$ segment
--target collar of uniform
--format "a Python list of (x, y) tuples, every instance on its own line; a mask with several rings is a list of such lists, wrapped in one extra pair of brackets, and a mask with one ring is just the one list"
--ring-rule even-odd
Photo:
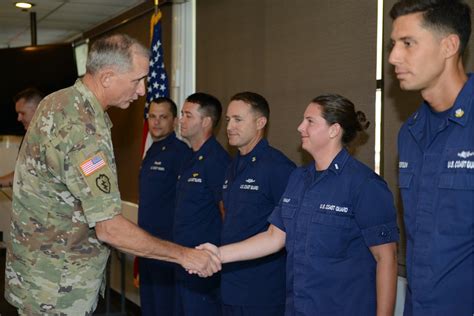
[[(463, 126), (465, 125), (468, 118), (471, 110), (471, 106), (474, 93), (474, 76), (471, 72), (468, 76), (468, 80), (465, 84), (457, 97), (453, 106), (450, 111), (448, 119)], [(423, 119), (427, 116), (427, 111), (430, 111), (429, 106), (430, 106), (425, 100), (421, 107), (412, 115), (408, 121), (408, 124), (415, 133), (416, 134), (422, 133), (425, 124), (419, 124), (426, 121)]]
[(450, 120), (464, 127), (467, 121), (470, 116), (469, 114), (471, 110), (473, 102), (474, 94), (474, 76), (471, 72), (468, 76), (468, 79), (457, 97), (453, 106), (450, 111), (449, 120)]
[(176, 137), (174, 130), (172, 133), (171, 133), (163, 139), (153, 143), (157, 145), (158, 146), (165, 146), (171, 143)]
[[(346, 149), (342, 148), (341, 150), (336, 156), (331, 163), (327, 170), (331, 170), (332, 173), (338, 174), (341, 172), (345, 165), (350, 155)], [(314, 179), (313, 178), (316, 173), (316, 169), (314, 161), (304, 168), (304, 171), (306, 175), (306, 178), (310, 179)], [(326, 171), (325, 169), (323, 172)]]
[(152, 143), (148, 151), (154, 152), (158, 151), (162, 151), (166, 149), (166, 146), (170, 144), (175, 137), (176, 139), (175, 132), (173, 132), (167, 136), (163, 139)]
[(239, 155), (239, 159), (241, 159), (247, 162), (248, 161), (256, 162), (261, 153), (269, 146), (268, 141), (265, 139), (261, 139), (253, 149), (248, 153), (244, 155), (240, 155), (240, 153), (237, 155)]
[(349, 152), (344, 148), (341, 149), (341, 150), (336, 156), (333, 160), (328, 168), (328, 170), (330, 170), (336, 174), (340, 173), (344, 167), (347, 161), (350, 156)]
[(410, 131), (415, 138), (415, 139), (420, 140), (423, 134), (426, 120), (427, 112), (430, 111), (429, 106), (429, 104), (425, 101), (424, 100), (421, 106), (416, 112), (412, 114), (410, 118), (408, 119), (407, 124)]
[(77, 79), (74, 85), (74, 86), (85, 99), (89, 101), (90, 106), (91, 104), (91, 109), (95, 116), (103, 116), (106, 126), (110, 129), (113, 125), (108, 115), (103, 109), (96, 97), (93, 93), (88, 87), (84, 85), (81, 79)]
[(215, 136), (212, 135), (209, 139), (207, 139), (204, 143), (199, 149), (199, 150), (194, 153), (194, 157), (199, 160), (203, 160), (217, 143), (217, 139), (216, 141)]

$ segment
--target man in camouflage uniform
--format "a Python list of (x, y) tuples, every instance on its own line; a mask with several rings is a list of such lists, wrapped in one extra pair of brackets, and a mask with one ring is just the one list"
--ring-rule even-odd
[(105, 110), (113, 105), (125, 110), (133, 100), (145, 93), (144, 79), (148, 71), (148, 51), (135, 40), (125, 35), (113, 35), (95, 42), (88, 57), (87, 72), (82, 80), (77, 80), (73, 86), (47, 96), (42, 102), (29, 128), (20, 152), (14, 178), (11, 241), (8, 247), (6, 270), (6, 299), (18, 309), (20, 314), (89, 315), (95, 310), (99, 291), (104, 291), (104, 272), (109, 253), (107, 244), (136, 255), (179, 263), (186, 269), (198, 269), (207, 276), (221, 268), (217, 257), (205, 252), (176, 245), (153, 237), (121, 216), (121, 198), (118, 190), (116, 170), (110, 131), (111, 123)]

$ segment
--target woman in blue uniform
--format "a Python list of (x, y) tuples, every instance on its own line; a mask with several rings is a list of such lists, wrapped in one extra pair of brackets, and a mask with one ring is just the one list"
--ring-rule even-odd
[(342, 96), (329, 94), (316, 97), (307, 107), (298, 130), (301, 134), (302, 148), (314, 158), (313, 163), (295, 170), (291, 175), (285, 192), (269, 219), (271, 224), (268, 230), (244, 241), (217, 248), (210, 244), (199, 246), (218, 253), (223, 263), (252, 259), (268, 255), (286, 247), (287, 253), (286, 315), (393, 315), (396, 292), (397, 267), (396, 246), (399, 237), (392, 195), (384, 181), (368, 167), (351, 157), (345, 147), (354, 139), (358, 131), (365, 129), (368, 125), (362, 112), (356, 112), (352, 103)]

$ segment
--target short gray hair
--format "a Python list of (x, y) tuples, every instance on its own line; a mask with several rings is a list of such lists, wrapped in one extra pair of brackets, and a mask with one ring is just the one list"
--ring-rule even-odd
[(113, 67), (120, 72), (125, 72), (130, 70), (132, 66), (133, 60), (132, 58), (134, 53), (141, 55), (148, 58), (150, 54), (148, 49), (135, 39), (125, 34), (114, 34), (96, 40), (92, 45), (88, 55), (86, 66), (86, 73), (93, 74), (105, 67)]

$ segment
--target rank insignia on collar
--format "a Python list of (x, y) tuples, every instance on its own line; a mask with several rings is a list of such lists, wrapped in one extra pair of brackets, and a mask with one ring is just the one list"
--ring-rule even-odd
[(460, 118), (464, 116), (464, 112), (463, 110), (459, 108), (459, 110), (458, 108), (455, 112), (455, 116), (456, 118)]
[(198, 157), (198, 160), (203, 160), (204, 157), (201, 155)]

